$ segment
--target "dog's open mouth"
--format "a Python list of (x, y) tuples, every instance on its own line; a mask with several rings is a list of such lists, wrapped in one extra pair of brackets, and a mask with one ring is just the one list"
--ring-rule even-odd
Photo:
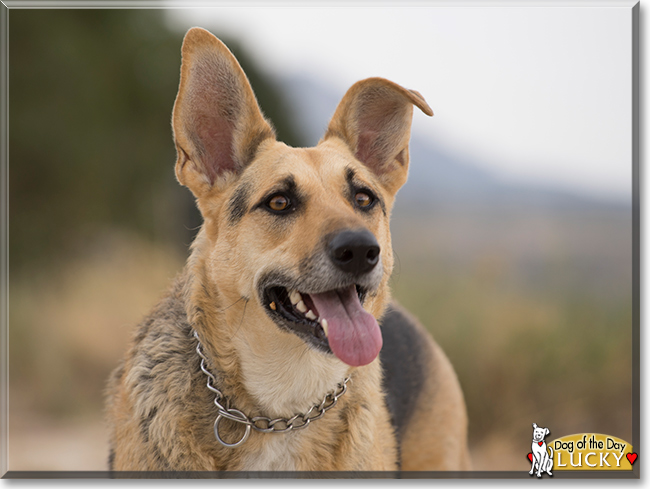
[(289, 329), (321, 350), (330, 351), (345, 363), (354, 366), (366, 365), (375, 359), (382, 345), (381, 331), (374, 316), (364, 310), (362, 304), (365, 298), (365, 291), (359, 286), (352, 285), (339, 289), (318, 293), (308, 293), (291, 290), (281, 286), (272, 286), (265, 289), (264, 298), (266, 307), (272, 318), (282, 326)]

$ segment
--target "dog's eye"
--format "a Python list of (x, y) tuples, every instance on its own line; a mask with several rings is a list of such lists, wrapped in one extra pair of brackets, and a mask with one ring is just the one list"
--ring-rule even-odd
[(355, 201), (357, 206), (361, 208), (367, 208), (371, 206), (374, 201), (374, 200), (368, 193), (359, 191), (355, 195)]
[(267, 203), (268, 208), (276, 212), (280, 212), (288, 210), (291, 206), (291, 202), (287, 196), (283, 194), (276, 194), (269, 199)]

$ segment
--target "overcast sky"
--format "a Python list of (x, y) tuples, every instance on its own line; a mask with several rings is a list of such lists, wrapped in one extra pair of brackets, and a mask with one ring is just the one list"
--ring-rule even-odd
[(177, 30), (197, 25), (230, 38), (237, 38), (267, 73), (302, 73), (328, 83), (342, 95), (353, 82), (371, 76), (382, 76), (421, 92), (434, 110), (434, 119), (415, 113), (413, 130), (450, 150), (475, 159), (505, 179), (551, 183), (585, 194), (629, 201), (631, 194), (631, 79), (631, 2), (602, 2), (599, 7), (540, 7), (522, 2), (515, 7), (446, 7), (424, 2), (407, 7), (239, 7), (170, 11), (170, 21)]

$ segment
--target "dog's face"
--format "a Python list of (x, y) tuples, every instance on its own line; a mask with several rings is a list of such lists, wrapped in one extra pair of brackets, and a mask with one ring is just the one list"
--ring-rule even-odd
[[(327, 352), (331, 349), (345, 362), (353, 365), (369, 363), (377, 354), (381, 345), (381, 336), (373, 315), (365, 311), (381, 313), (379, 296), (392, 268), (388, 215), (392, 198), (370, 172), (356, 161), (342, 145), (331, 142), (312, 149), (294, 149), (277, 142), (261, 149), (233, 187), (226, 192), (214, 239), (215, 260), (211, 263), (213, 274), (238, 295), (252, 298), (254, 307), (260, 306), (276, 326), (295, 334), (315, 348)], [(216, 259), (229, 256), (229, 261)]]
[(539, 443), (539, 442), (544, 441), (545, 436), (551, 432), (547, 428), (543, 428), (539, 427), (535, 424), (533, 424), (533, 441)]
[(208, 279), (226, 305), (247, 298), (247, 315), (270, 336), (288, 332), (316, 350), (335, 355), (350, 366), (365, 365), (375, 359), (382, 345), (381, 334), (375, 318), (381, 315), (388, 299), (387, 281), (394, 265), (388, 224), (395, 194), (406, 179), (408, 164), (408, 145), (413, 104), (431, 115), (431, 111), (420, 95), (382, 79), (367, 79), (352, 86), (339, 105), (322, 140), (315, 148), (292, 148), (275, 140), (273, 130), (263, 117), (245, 75), (228, 49), (206, 30), (190, 29), (184, 41), (180, 88), (174, 109), (173, 124), (178, 156), (176, 171), (179, 181), (193, 191), (204, 219), (202, 242)]

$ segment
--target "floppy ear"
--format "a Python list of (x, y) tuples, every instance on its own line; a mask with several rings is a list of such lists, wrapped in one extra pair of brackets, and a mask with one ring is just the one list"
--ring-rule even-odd
[(187, 33), (183, 42), (180, 86), (173, 110), (172, 123), (177, 152), (176, 175), (180, 183), (190, 188), (197, 197), (209, 190), (224, 177), (239, 173), (253, 158), (258, 147), (262, 141), (275, 137), (272, 127), (263, 117), (249, 82), (236, 59), (224, 44), (208, 31), (200, 28), (192, 28)]
[(339, 104), (330, 122), (323, 141), (335, 136), (342, 139), (348, 146), (357, 159), (363, 163), (378, 176), (387, 187), (394, 192), (406, 181), (409, 158), (408, 146), (414, 105), (421, 109), (427, 115), (432, 116), (433, 112), (424, 99), (418, 92), (406, 89), (388, 80), (381, 78), (368, 78), (354, 84), (347, 92)]
[(548, 428), (545, 428), (545, 435), (548, 435), (550, 432)]

